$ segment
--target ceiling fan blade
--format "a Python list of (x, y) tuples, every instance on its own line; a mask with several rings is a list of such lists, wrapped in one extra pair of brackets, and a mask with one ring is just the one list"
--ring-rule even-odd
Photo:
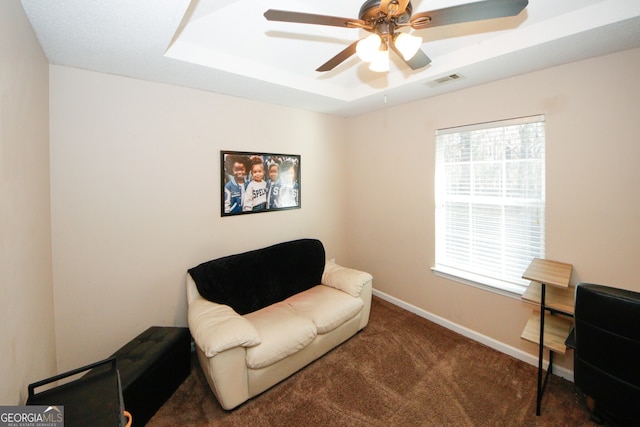
[(358, 42), (357, 40), (336, 55), (318, 68), (315, 70), (320, 72), (329, 71), (331, 70), (356, 53), (356, 46)]
[(275, 21), (310, 24), (334, 26), (352, 28), (363, 28), (367, 26), (364, 21), (358, 19), (346, 18), (297, 12), (279, 10), (269, 9), (264, 14), (265, 18), (270, 21)]
[(391, 48), (412, 70), (416, 70), (422, 68), (431, 63), (431, 59), (426, 55), (422, 49), (419, 49), (413, 57), (408, 60), (405, 60), (402, 54), (392, 42)]
[(518, 15), (528, 4), (528, 0), (485, 0), (472, 3), (464, 4), (440, 9), (432, 11), (418, 13), (413, 15), (410, 21), (411, 27), (417, 30), (427, 28), (466, 22), (512, 16)]

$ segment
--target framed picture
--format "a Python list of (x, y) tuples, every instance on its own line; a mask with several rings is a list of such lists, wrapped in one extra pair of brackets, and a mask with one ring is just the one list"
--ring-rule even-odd
[(221, 151), (221, 216), (228, 216), (283, 210), (296, 209), (301, 208), (301, 160), (300, 155), (227, 151)]

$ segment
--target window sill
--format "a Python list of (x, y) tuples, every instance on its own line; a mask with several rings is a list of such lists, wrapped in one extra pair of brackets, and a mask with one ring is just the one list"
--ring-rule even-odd
[(431, 269), (435, 275), (443, 278), (474, 287), (519, 300), (526, 289), (526, 286), (514, 284), (493, 279), (487, 277), (442, 266), (431, 267)]

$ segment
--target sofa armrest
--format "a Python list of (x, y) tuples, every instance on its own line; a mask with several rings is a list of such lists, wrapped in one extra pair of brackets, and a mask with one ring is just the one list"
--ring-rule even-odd
[(369, 282), (372, 281), (372, 275), (365, 272), (341, 266), (333, 262), (327, 262), (322, 277), (322, 284), (345, 292), (355, 297), (360, 296), (364, 286)]
[(254, 326), (245, 318), (234, 311), (231, 307), (206, 300), (202, 297), (192, 300), (188, 307), (188, 324), (195, 342), (207, 357), (212, 357), (224, 351), (238, 346), (251, 347), (261, 343), (260, 337)]

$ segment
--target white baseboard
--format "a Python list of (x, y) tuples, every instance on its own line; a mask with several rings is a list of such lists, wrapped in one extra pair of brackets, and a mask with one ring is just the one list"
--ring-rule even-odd
[[(374, 289), (373, 294), (378, 297), (397, 306), (446, 328), (503, 353), (534, 366), (538, 367), (538, 357), (484, 335), (429, 312), (378, 290)], [(572, 382), (574, 381), (573, 372), (567, 369), (554, 364), (553, 374)], [(544, 368), (547, 369), (548, 365), (548, 361), (544, 361)]]

